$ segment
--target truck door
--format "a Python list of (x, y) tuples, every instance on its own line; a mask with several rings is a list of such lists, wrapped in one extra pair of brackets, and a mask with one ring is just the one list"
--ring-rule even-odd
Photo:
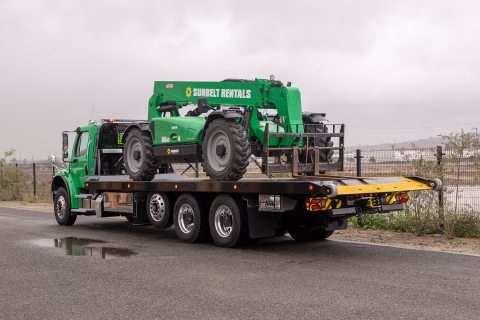
[(78, 132), (72, 156), (70, 162), (70, 170), (76, 183), (75, 184), (80, 187), (84, 187), (84, 184), (87, 177), (88, 171), (88, 163), (89, 149), (91, 140), (89, 131), (81, 131)]

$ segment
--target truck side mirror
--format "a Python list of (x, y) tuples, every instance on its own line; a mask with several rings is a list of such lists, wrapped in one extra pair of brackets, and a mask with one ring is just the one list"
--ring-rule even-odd
[(199, 98), (198, 101), (198, 114), (200, 114), (208, 112), (209, 108), (207, 103), (207, 99), (205, 98)]
[(63, 160), (64, 162), (67, 161), (68, 157), (68, 135), (67, 133), (63, 133), (63, 139), (62, 148)]
[(54, 165), (56, 161), (56, 156), (55, 155), (51, 155), (50, 160)]

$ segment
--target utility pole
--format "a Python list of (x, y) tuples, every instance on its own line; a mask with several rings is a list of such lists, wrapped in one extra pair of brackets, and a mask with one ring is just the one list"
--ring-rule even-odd
[(473, 127), (475, 128), (471, 128), (475, 130), (475, 138), (476, 136), (475, 147), (474, 154), (475, 160), (476, 162), (478, 155), (478, 150), (480, 146), (478, 133), (478, 129), (480, 129), (477, 127)]

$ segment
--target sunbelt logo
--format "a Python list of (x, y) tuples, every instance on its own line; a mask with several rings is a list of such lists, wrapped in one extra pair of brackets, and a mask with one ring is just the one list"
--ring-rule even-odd
[(194, 97), (202, 97), (225, 98), (234, 98), (247, 99), (251, 98), (251, 89), (227, 89), (199, 88), (195, 88), (187, 87), (185, 93), (187, 98)]

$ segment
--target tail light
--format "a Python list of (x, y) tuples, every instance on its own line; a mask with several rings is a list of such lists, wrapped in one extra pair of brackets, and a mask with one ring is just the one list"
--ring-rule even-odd
[(308, 198), (306, 201), (306, 210), (309, 211), (317, 211), (334, 209), (343, 207), (342, 206), (342, 201), (339, 199), (333, 199), (326, 197), (317, 197), (313, 198)]
[(401, 193), (396, 193), (395, 198), (395, 202), (398, 203), (404, 203), (408, 202), (409, 198), (409, 197), (408, 193), (403, 192)]

